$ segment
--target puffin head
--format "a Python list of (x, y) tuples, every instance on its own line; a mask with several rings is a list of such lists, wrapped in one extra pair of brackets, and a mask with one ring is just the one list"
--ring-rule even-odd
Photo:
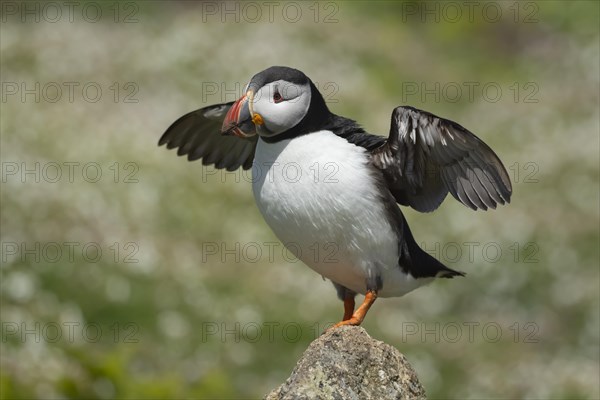
[(292, 137), (310, 132), (312, 127), (318, 126), (330, 114), (320, 93), (311, 80), (301, 71), (289, 67), (275, 66), (260, 72), (252, 77), (245, 90), (245, 94), (232, 105), (226, 116), (221, 129), (222, 134), (231, 134), (242, 137), (249, 137), (257, 134), (266, 141), (274, 141), (284, 137)]

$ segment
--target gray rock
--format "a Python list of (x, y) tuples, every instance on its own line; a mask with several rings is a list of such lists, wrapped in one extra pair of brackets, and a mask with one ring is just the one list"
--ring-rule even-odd
[(377, 399), (426, 399), (425, 392), (418, 379), (416, 374), (404, 356), (394, 347), (370, 337), (362, 327), (346, 326), (327, 332), (311, 343), (298, 362), (291, 375), (282, 385), (267, 395), (266, 400), (287, 399)]

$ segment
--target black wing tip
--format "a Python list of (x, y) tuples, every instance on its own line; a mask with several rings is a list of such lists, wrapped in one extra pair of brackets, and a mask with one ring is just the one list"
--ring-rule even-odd
[(203, 157), (201, 155), (197, 155), (192, 152), (191, 152), (187, 154), (187, 160), (190, 162), (196, 161), (197, 160)]
[(505, 206), (510, 204), (510, 198), (506, 199), (503, 199), (493, 203), (494, 204), (486, 204), (486, 206), (478, 206), (475, 208), (470, 207), (469, 205), (465, 204), (461, 201), (462, 204), (475, 211), (488, 211), (492, 210), (494, 211), (498, 209), (498, 205)]
[(158, 146), (162, 146), (166, 143), (168, 144), (169, 140), (172, 135), (171, 135), (177, 127), (181, 125), (181, 123), (189, 118), (197, 112), (204, 110), (202, 109), (194, 111), (193, 111), (186, 114), (180, 117), (176, 120), (168, 127), (159, 140), (158, 145)]
[[(501, 196), (500, 197), (497, 201), (493, 201), (493, 204), (487, 204), (490, 209), (495, 210), (496, 210), (498, 205), (502, 205), (503, 206), (511, 204), (512, 190), (506, 187), (506, 191), (502, 193), (497, 193)], [(481, 208), (485, 211), (487, 211), (487, 208)]]
[(158, 145), (159, 147), (162, 146), (168, 142), (168, 136), (169, 130), (163, 133), (163, 134), (160, 138), (158, 142)]
[(467, 276), (465, 272), (453, 270), (448, 268), (447, 270), (443, 270), (439, 272), (436, 276), (436, 277), (441, 278), (451, 279), (458, 276), (463, 277)]

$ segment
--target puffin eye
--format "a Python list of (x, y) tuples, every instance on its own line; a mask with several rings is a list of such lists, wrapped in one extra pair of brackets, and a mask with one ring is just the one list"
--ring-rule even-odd
[(278, 91), (275, 91), (273, 95), (273, 101), (276, 103), (281, 103), (279, 102), (283, 101), (283, 97), (281, 95)]

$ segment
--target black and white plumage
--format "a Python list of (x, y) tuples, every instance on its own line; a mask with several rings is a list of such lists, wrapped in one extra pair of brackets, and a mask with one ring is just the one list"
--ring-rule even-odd
[(398, 203), (410, 206), (419, 211), (425, 212), (432, 211), (440, 205), (448, 192), (465, 205), (475, 210), (492, 208), (510, 201), (511, 185), (509, 178), (501, 162), (494, 152), (479, 138), (457, 123), (411, 107), (397, 107), (393, 112), (389, 138), (385, 145), (374, 151), (374, 164), (382, 170), (392, 192)]
[[(344, 320), (339, 324), (359, 324), (376, 297), (401, 296), (437, 277), (451, 277), (464, 274), (448, 268), (418, 246), (397, 203), (425, 212), (436, 210), (449, 192), (468, 208), (485, 210), (509, 202), (512, 190), (510, 180), (499, 158), (485, 143), (459, 124), (411, 107), (397, 107), (393, 112), (388, 139), (367, 133), (354, 121), (331, 113), (314, 84), (300, 71), (285, 67), (272, 67), (252, 77), (243, 96), (236, 102), (206, 107), (183, 116), (167, 129), (158, 144), (177, 149), (179, 155), (187, 154), (190, 160), (202, 158), (204, 163), (231, 170), (241, 167), (253, 169), (253, 192), (259, 209), (268, 224), (285, 246), (307, 265), (333, 282), (345, 305)], [(366, 294), (365, 303), (354, 312), (354, 297), (357, 293)]]
[(230, 103), (208, 106), (184, 115), (172, 124), (163, 135), (159, 142), (159, 146), (165, 144), (168, 149), (178, 148), (177, 152), (179, 156), (187, 155), (189, 162), (202, 158), (203, 165), (213, 165), (217, 168), (232, 171), (237, 169), (241, 166), (245, 169), (251, 168), (255, 149), (258, 138), (255, 136), (244, 140), (231, 136), (223, 136), (219, 134), (223, 120), (234, 102)]

